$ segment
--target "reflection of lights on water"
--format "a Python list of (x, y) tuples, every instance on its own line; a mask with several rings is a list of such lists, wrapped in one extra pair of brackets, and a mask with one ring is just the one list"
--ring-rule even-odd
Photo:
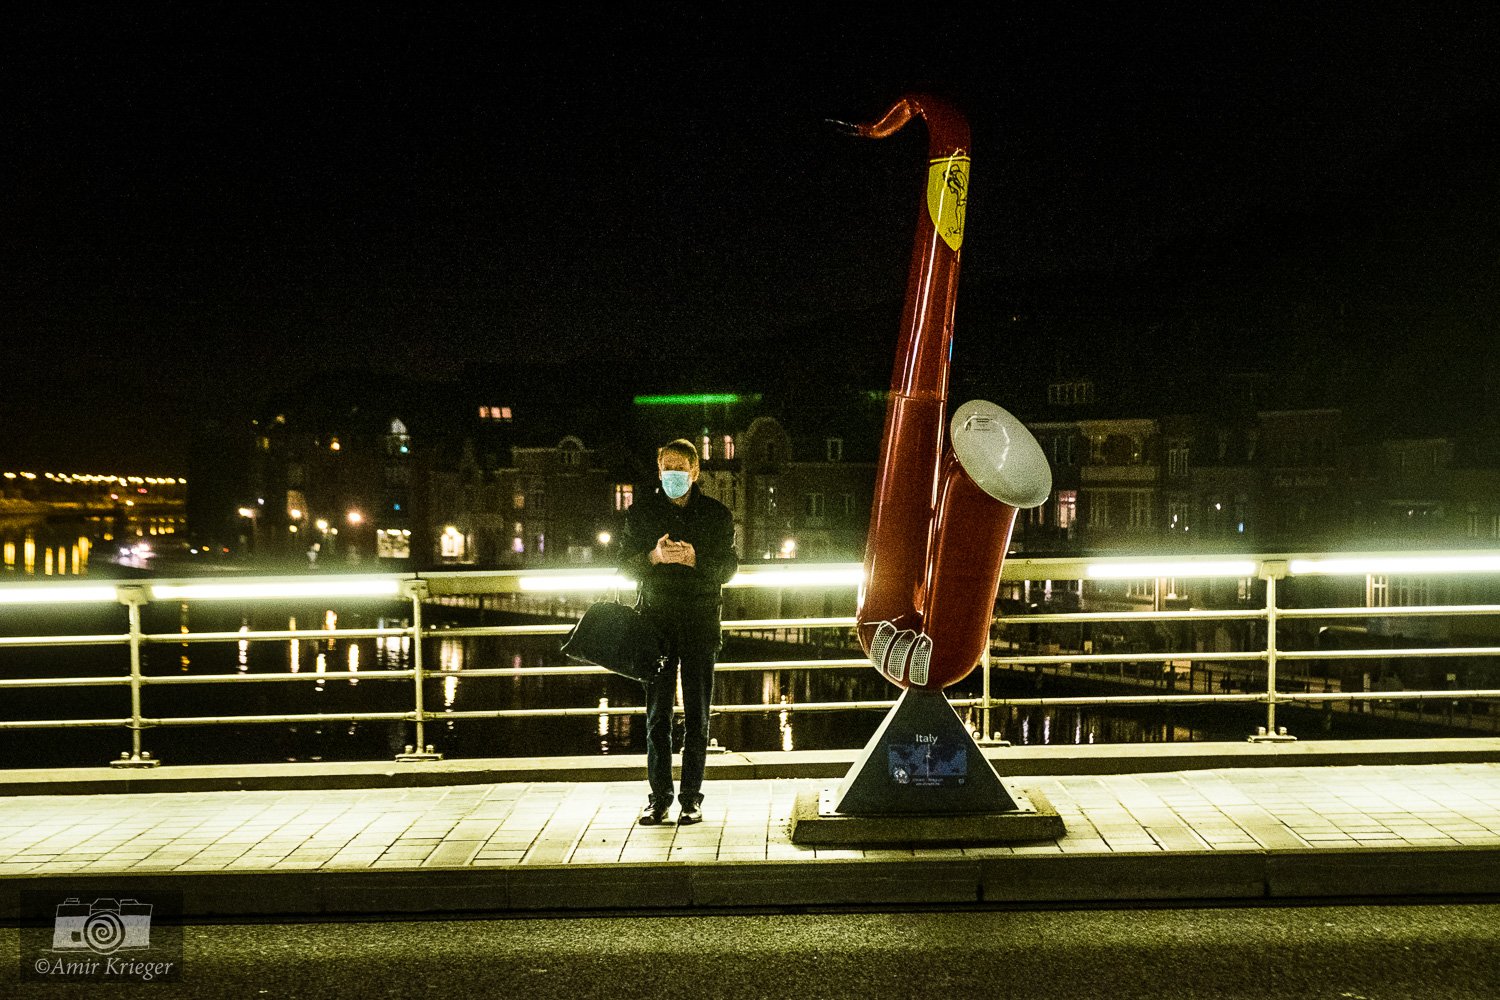
[[(248, 658), (249, 640), (241, 638), (238, 642), (238, 668), (240, 672), (246, 672), (248, 669)], [(248, 624), (241, 624), (239, 631), (243, 634), (249, 631)]]
[[(296, 674), (300, 672), (300, 640), (296, 639), (291, 639), (289, 645), (289, 661), (290, 673)], [(294, 616), (289, 619), (288, 631), (297, 631), (297, 620)]]
[[(334, 631), (337, 627), (338, 616), (336, 612), (330, 609), (325, 612), (324, 619), (324, 629), (328, 631)], [(326, 648), (332, 650), (335, 645), (335, 640), (331, 639), (327, 639)]]
[[(409, 639), (405, 636), (384, 636), (377, 639), (376, 656), (377, 666), (388, 667), (394, 665), (398, 667), (405, 662), (407, 651), (409, 647)], [(393, 623), (382, 617), (376, 622), (379, 628), (391, 627)]]
[[(348, 671), (351, 673), (357, 673), (359, 669), (359, 658), (360, 660), (359, 646), (355, 643), (351, 643), (348, 648)], [(358, 685), (358, 678), (351, 677), (349, 682), (351, 686)]]
[[(319, 675), (325, 674), (327, 670), (326, 653), (318, 652), (315, 664), (315, 673)], [(320, 691), (324, 689), (326, 681), (320, 678), (316, 683), (316, 689)]]
[[(179, 605), (179, 633), (185, 636), (190, 632), (189, 607), (185, 602)], [(184, 641), (180, 645), (180, 654), (179, 659), (180, 669), (185, 673), (191, 665), (188, 642)]]
[(598, 720), (598, 735), (602, 737), (607, 737), (609, 730), (609, 714), (607, 710), (609, 707), (609, 701), (607, 697), (599, 700), (599, 707), (601, 711)]
[(462, 640), (446, 639), (439, 642), (439, 670), (447, 675), (444, 679), (443, 685), (445, 709), (451, 709), (455, 702), (458, 683), (457, 673), (464, 668), (465, 648)]
[[(794, 737), (791, 710), (783, 709), (779, 714), (779, 727), (781, 738), (781, 749), (788, 752), (794, 750)], [(787, 698), (782, 700), (786, 702)]]

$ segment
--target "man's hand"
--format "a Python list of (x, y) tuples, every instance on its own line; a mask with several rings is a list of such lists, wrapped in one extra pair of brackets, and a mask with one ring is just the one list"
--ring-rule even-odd
[(669, 535), (665, 534), (658, 539), (655, 547), (650, 551), (649, 560), (654, 564), (679, 564), (691, 567), (696, 567), (696, 554), (694, 546), (690, 543), (673, 541)]

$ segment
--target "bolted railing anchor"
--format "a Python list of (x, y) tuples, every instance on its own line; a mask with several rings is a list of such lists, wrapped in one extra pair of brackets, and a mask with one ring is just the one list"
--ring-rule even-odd
[(709, 754), (724, 754), (730, 752), (728, 748), (719, 744), (717, 738), (711, 738), (705, 752)]
[(152, 757), (148, 750), (133, 754), (129, 752), (122, 751), (119, 758), (110, 761), (110, 766), (117, 768), (134, 768), (139, 769), (159, 767), (160, 761)]
[(1247, 737), (1247, 742), (1254, 743), (1288, 743), (1297, 741), (1297, 737), (1289, 734), (1284, 726), (1280, 727), (1275, 733), (1269, 732), (1265, 726), (1259, 726), (1256, 734)]
[(427, 744), (423, 751), (416, 751), (413, 745), (406, 745), (403, 752), (395, 756), (395, 760), (399, 762), (422, 761), (438, 761), (443, 759), (443, 754), (436, 752), (433, 744)]

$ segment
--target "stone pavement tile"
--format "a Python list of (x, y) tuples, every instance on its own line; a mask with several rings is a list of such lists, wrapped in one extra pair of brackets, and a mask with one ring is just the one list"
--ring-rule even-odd
[(455, 840), (445, 841), (435, 849), (422, 863), (424, 867), (456, 865), (466, 865), (474, 858), (484, 844), (481, 840)]
[(1182, 826), (1149, 827), (1149, 832), (1156, 844), (1166, 851), (1201, 851), (1210, 849), (1208, 843), (1198, 836), (1189, 828)]
[[(1059, 839), (1058, 844), (1063, 853), (1107, 853), (1111, 850), (1108, 842), (1098, 838), (1077, 838), (1070, 836)], [(1005, 848), (1005, 853), (1011, 853), (1011, 848)], [(965, 853), (974, 854), (972, 850)]]

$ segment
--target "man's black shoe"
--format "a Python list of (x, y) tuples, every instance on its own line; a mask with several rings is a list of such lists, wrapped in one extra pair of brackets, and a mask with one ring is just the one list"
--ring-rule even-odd
[(662, 824), (665, 820), (669, 806), (661, 806), (648, 802), (638, 818), (639, 825), (655, 825)]
[(703, 814), (700, 806), (695, 805), (690, 807), (684, 807), (680, 812), (678, 819), (678, 825), (681, 826), (697, 824), (703, 822)]

